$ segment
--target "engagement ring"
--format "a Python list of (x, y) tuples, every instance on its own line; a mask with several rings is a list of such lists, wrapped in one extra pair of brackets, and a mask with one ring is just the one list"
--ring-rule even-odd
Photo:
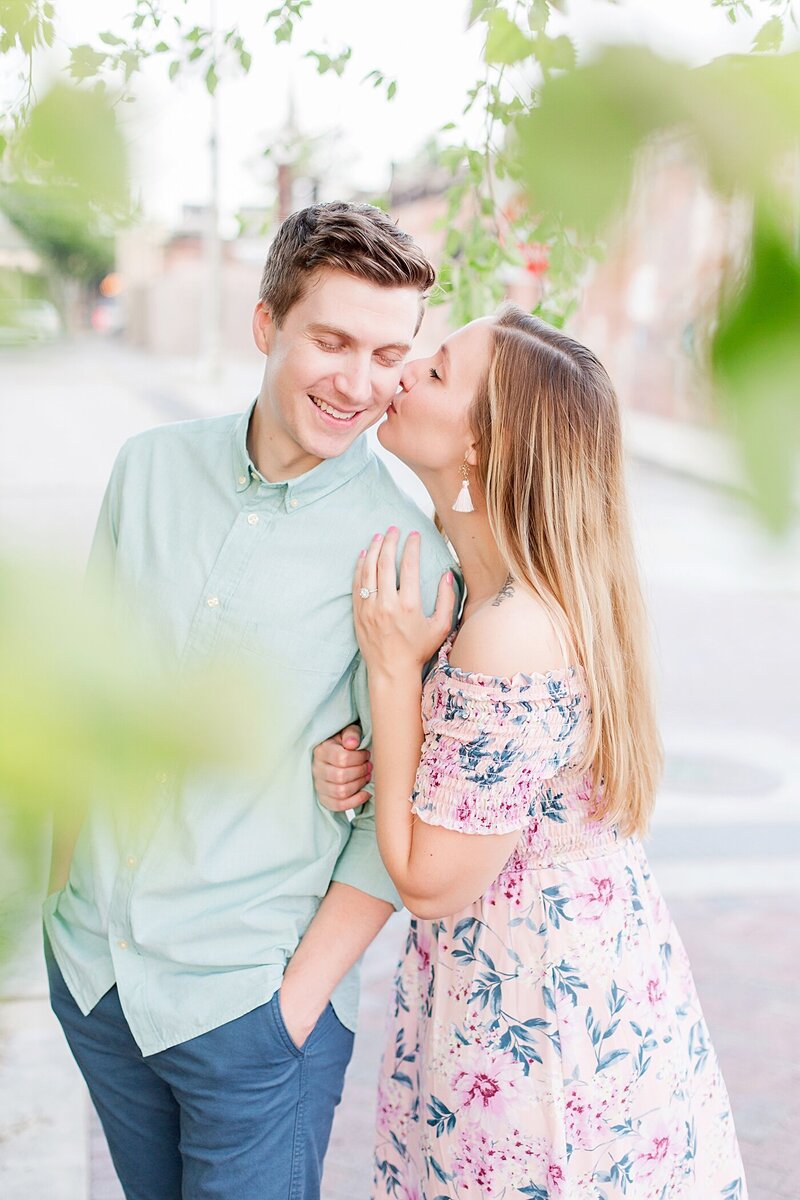
[(368, 598), (372, 594), (376, 594), (378, 589), (370, 589), (362, 587), (359, 593), (360, 597), (364, 599)]

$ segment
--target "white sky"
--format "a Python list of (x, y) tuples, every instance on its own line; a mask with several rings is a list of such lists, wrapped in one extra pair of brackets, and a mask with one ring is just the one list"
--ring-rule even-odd
[[(218, 0), (222, 28), (237, 22), (254, 57), (250, 75), (225, 78), (219, 89), (222, 207), (228, 216), (244, 205), (270, 201), (273, 173), (261, 156), (285, 121), (290, 88), (294, 95), (298, 124), (304, 134), (322, 136), (322, 155), (330, 169), (331, 186), (382, 191), (388, 182), (390, 161), (408, 159), (445, 121), (460, 121), (466, 90), (480, 74), (481, 29), (465, 30), (468, 0), (404, 0), (400, 6), (380, 0), (317, 0), (299, 25), (292, 45), (275, 46), (261, 16), (278, 0)], [(176, 219), (184, 202), (204, 203), (209, 189), (207, 142), (210, 103), (200, 76), (168, 84), (165, 57), (149, 67), (137, 88), (139, 103), (119, 106), (132, 147), (136, 176), (146, 215), (168, 221)], [(698, 62), (726, 52), (748, 50), (755, 29), (772, 13), (765, 0), (753, 0), (754, 20), (740, 19), (734, 27), (710, 0), (623, 0), (617, 5), (601, 0), (570, 0), (567, 17), (553, 22), (548, 32), (569, 31), (584, 55), (598, 42), (613, 40), (641, 41), (667, 54)], [(127, 0), (56, 0), (62, 43), (93, 40), (101, 30), (123, 32), (122, 16), (131, 9)], [(335, 51), (350, 43), (355, 51), (343, 79), (317, 76), (313, 64), (302, 56), (307, 48)], [(360, 81), (375, 66), (399, 81), (398, 93), (393, 102)], [(170, 10), (194, 15), (199, 24), (207, 24), (211, 0), (171, 1)], [(40, 87), (60, 66), (56, 54), (41, 70)]]

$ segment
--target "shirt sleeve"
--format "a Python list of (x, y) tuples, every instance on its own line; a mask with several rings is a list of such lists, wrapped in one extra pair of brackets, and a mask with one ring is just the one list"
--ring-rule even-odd
[(109, 590), (113, 584), (120, 520), (122, 490), (128, 444), (127, 442), (120, 451), (114, 463), (98, 516), (93, 539), (87, 562), (86, 573), (87, 582), (90, 586)]
[(544, 782), (556, 774), (572, 750), (554, 742), (547, 702), (531, 700), (523, 695), (492, 690), (446, 675), (438, 677), (427, 707), (424, 744), (411, 799), (412, 811), (423, 821), (455, 831), (476, 834), (506, 834), (526, 827), (534, 800)]
[[(398, 910), (403, 909), (403, 904), (383, 864), (378, 847), (375, 829), (375, 815), (374, 800), (370, 799), (360, 809), (351, 820), (349, 837), (336, 863), (332, 877), (337, 882), (345, 883), (391, 904)], [(372, 731), (368, 694), (366, 665), (359, 654), (352, 682), (353, 702), (363, 731), (360, 746), (365, 749), (371, 743)], [(374, 789), (371, 782), (365, 789), (372, 793)]]

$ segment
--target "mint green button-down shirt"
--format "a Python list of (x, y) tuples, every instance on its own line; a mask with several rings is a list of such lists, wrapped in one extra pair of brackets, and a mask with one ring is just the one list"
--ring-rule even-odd
[[(353, 631), (351, 588), (358, 551), (389, 524), (422, 532), (422, 591), (427, 612), (432, 611), (440, 577), (454, 562), (434, 526), (401, 490), (361, 437), (346, 453), (287, 483), (269, 483), (258, 474), (247, 453), (248, 413), (161, 427), (130, 439), (118, 456), (103, 504), (92, 553), (92, 570), (110, 577), (120, 605), (158, 626), (158, 642), (178, 664), (204, 660), (225, 646), (236, 650), (245, 690), (257, 676), (269, 678), (272, 703), (280, 712), (281, 751), (262, 778), (233, 770), (163, 780), (156, 817), (128, 829), (105, 808), (93, 808), (78, 839), (67, 885), (45, 901), (44, 923), (69, 990), (85, 1015), (115, 983), (134, 1038), (147, 1055), (206, 1032), (267, 1002), (280, 985), (284, 970), (333, 879), (401, 906), (378, 854), (371, 800), (354, 819), (325, 810), (316, 799), (311, 772), (313, 746), (356, 719), (370, 731), (366, 673)], [(341, 982), (332, 999), (343, 1024), (355, 1028), (358, 986), (356, 969)]]

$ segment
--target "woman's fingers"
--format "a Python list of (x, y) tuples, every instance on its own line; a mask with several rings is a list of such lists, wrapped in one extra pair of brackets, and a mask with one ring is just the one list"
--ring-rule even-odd
[(399, 529), (395, 526), (390, 526), (383, 540), (377, 564), (377, 585), (379, 589), (379, 598), (384, 602), (393, 600), (397, 593), (397, 584), (396, 561), (399, 536)]
[(441, 641), (447, 636), (452, 626), (456, 598), (453, 571), (447, 571), (440, 579), (434, 612), (431, 621), (437, 633), (441, 633)]
[[(369, 589), (373, 600), (378, 586), (378, 562), (383, 542), (382, 534), (375, 534), (367, 550), (366, 556), (362, 561), (361, 588)], [(369, 600), (361, 599), (362, 604), (370, 602)]]
[(400, 583), (399, 592), (401, 601), (404, 606), (411, 607), (415, 605), (421, 606), (420, 573), (420, 534), (416, 531), (411, 531), (406, 541), (400, 567)]
[(362, 550), (357, 560), (354, 572), (352, 592), (354, 604), (358, 597), (362, 586), (363, 567), (366, 551)]

